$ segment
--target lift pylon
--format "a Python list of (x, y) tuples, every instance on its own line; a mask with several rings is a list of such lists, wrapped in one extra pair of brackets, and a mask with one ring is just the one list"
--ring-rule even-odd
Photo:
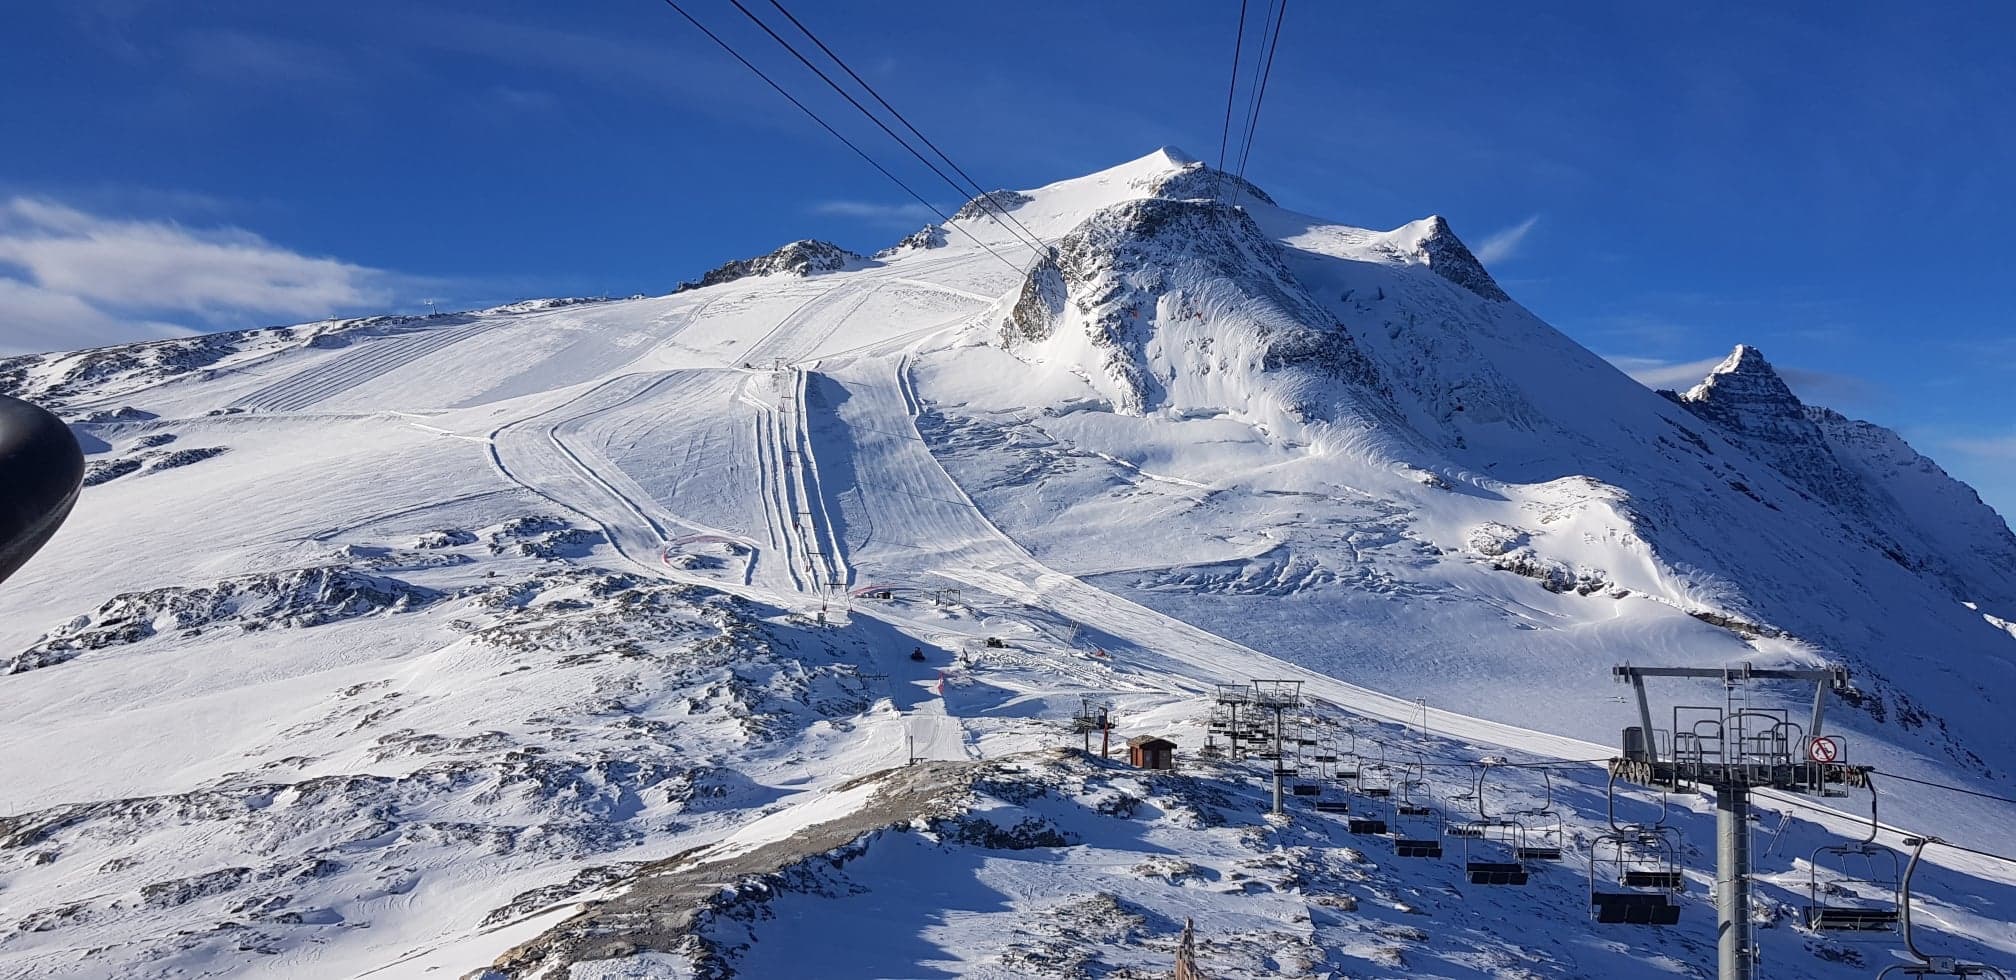
[[(1723, 980), (1753, 980), (1757, 954), (1751, 935), (1750, 794), (1754, 787), (1829, 796), (1831, 787), (1854, 782), (1861, 771), (1847, 764), (1844, 741), (1821, 733), (1827, 694), (1847, 690), (1848, 675), (1844, 668), (1762, 668), (1743, 661), (1722, 668), (1638, 667), (1626, 664), (1613, 668), (1613, 677), (1634, 687), (1640, 725), (1624, 729), (1621, 754), (1611, 761), (1612, 795), (1616, 778), (1665, 789), (1712, 790), (1717, 806), (1717, 869), (1715, 895), (1718, 920), (1718, 976)], [(1721, 680), (1725, 691), (1722, 705), (1675, 705), (1670, 728), (1660, 729), (1654, 723), (1645, 684), (1648, 678)], [(1787, 710), (1753, 706), (1751, 685), (1760, 680), (1794, 681), (1813, 685), (1809, 722), (1802, 726)]]

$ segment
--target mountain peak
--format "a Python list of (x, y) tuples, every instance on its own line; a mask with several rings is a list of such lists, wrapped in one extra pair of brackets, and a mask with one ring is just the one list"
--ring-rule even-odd
[(1796, 411), (1800, 401), (1758, 349), (1746, 344), (1738, 344), (1729, 356), (1709, 372), (1705, 379), (1681, 396), (1687, 402), (1701, 404), (1740, 402), (1751, 404), (1766, 403), (1779, 406), (1791, 406)]
[(1438, 215), (1432, 215), (1396, 229), (1387, 235), (1399, 250), (1423, 263), (1443, 278), (1489, 300), (1509, 301), (1510, 297), (1498, 285), (1481, 263), (1453, 231), (1445, 219)]
[(1776, 377), (1775, 371), (1757, 348), (1746, 344), (1738, 344), (1727, 358), (1710, 373), (1713, 374), (1766, 374)]

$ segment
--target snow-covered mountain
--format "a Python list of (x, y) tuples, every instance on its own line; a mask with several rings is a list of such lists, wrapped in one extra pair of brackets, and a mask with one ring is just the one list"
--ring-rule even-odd
[[(1210, 975), (1617, 976), (1643, 967), (1703, 976), (1713, 951), (1711, 817), (1700, 799), (1671, 800), (1691, 886), (1680, 928), (1604, 927), (1586, 921), (1588, 849), (1609, 819), (1602, 769), (1494, 767), (1481, 794), (1475, 762), (1605, 759), (1632, 718), (1608, 679), (1611, 665), (1846, 664), (1856, 688), (1831, 710), (1855, 761), (2005, 796), (2016, 782), (2016, 540), (2001, 517), (1890, 431), (1802, 403), (1747, 346), (1686, 394), (1650, 392), (1517, 305), (1440, 217), (1374, 232), (1284, 210), (1259, 188), (1166, 149), (1102, 172), (977, 201), (871, 258), (812, 241), (725, 265), (669, 297), (531, 303), (463, 314), (350, 320), (0, 361), (0, 385), (66, 413), (91, 455), (91, 482), (68, 526), (0, 594), (0, 973), (40, 976), (798, 976), (1155, 976), (1190, 918)], [(1329, 811), (1267, 819), (1254, 764), (1201, 758), (1215, 684), (1300, 679), (1311, 740), (1381, 761), (1448, 815), (1553, 811), (1567, 854), (1522, 889), (1472, 887), (1452, 862), (1407, 860)], [(1773, 803), (1784, 814), (1756, 866), (1773, 974), (1861, 977), (1891, 956), (1798, 927), (1814, 847), (1855, 836), (1860, 799)], [(2010, 958), (2016, 867), (1948, 848), (1927, 853), (1925, 943), (1975, 958)], [(2004, 803), (1880, 780), (1886, 844), (1905, 827), (1985, 850), (2016, 851), (2016, 823)], [(1068, 751), (1085, 697), (1111, 702), (1119, 736), (1162, 734), (1181, 746), (1182, 771), (1155, 775)], [(1658, 796), (1620, 789), (1621, 820), (1658, 814)], [(1022, 247), (995, 215), (1005, 212), (1046, 247)], [(1706, 704), (1722, 694), (1675, 687), (1661, 697)], [(1321, 800), (1345, 801), (1345, 783), (1311, 778)]]

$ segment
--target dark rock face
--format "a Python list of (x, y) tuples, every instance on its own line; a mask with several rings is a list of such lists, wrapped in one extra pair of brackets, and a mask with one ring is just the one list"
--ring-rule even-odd
[(1242, 178), (1198, 162), (1189, 165), (1160, 179), (1150, 189), (1155, 196), (1175, 200), (1193, 200), (1204, 199), (1227, 202), (1238, 200), (1255, 200), (1268, 205), (1274, 205), (1275, 201), (1258, 187)]
[(952, 221), (989, 218), (1008, 213), (1033, 200), (1031, 196), (1014, 190), (998, 189), (976, 197), (963, 204), (952, 216)]
[(1800, 401), (1755, 347), (1741, 345), (1701, 383), (1679, 396), (1681, 403), (1696, 415), (1717, 426), (1788, 477), (1797, 487), (1823, 500), (1840, 504), (1859, 504), (1863, 497), (1854, 479), (1842, 468), (1821, 432)]
[(1436, 274), (1486, 299), (1503, 302), (1511, 299), (1441, 217), (1430, 217), (1428, 231), (1415, 246), (1415, 254), (1424, 260)]
[(909, 250), (927, 250), (945, 247), (948, 240), (946, 230), (941, 225), (928, 225), (902, 239), (894, 245), (876, 252), (874, 258), (886, 258)]
[(713, 286), (754, 276), (785, 274), (801, 277), (819, 273), (838, 271), (863, 260), (862, 256), (828, 242), (803, 240), (789, 243), (771, 253), (753, 258), (733, 260), (705, 273), (699, 281), (680, 283), (674, 293)]

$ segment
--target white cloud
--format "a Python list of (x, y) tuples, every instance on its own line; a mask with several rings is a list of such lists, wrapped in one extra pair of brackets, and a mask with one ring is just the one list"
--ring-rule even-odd
[[(1773, 364), (1773, 369), (1802, 402), (1818, 404), (1837, 409), (1883, 401), (1883, 390), (1878, 386), (1855, 376)], [(1605, 355), (1607, 361), (1648, 388), (1684, 391), (1703, 380), (1712, 370), (1726, 359), (1725, 355), (1690, 361), (1677, 362), (1643, 356)]]
[(1946, 445), (1969, 455), (1991, 459), (2016, 461), (2016, 434), (1982, 438), (1958, 438), (1947, 440)]
[(1606, 356), (1606, 360), (1648, 388), (1684, 390), (1703, 380), (1709, 372), (1726, 358), (1714, 357), (1697, 361), (1673, 362), (1655, 358), (1628, 356)]
[(170, 323), (123, 317), (107, 313), (74, 296), (47, 290), (26, 282), (0, 276), (0, 356), (25, 353), (77, 349), (185, 335), (193, 331)]
[(938, 216), (925, 206), (919, 203), (889, 204), (843, 200), (834, 200), (816, 203), (812, 209), (814, 214), (852, 218), (877, 224), (913, 228), (938, 221)]
[(190, 331), (175, 321), (193, 321), (208, 327), (243, 325), (267, 317), (310, 319), (342, 312), (386, 309), (406, 280), (383, 271), (337, 260), (301, 255), (239, 228), (191, 229), (174, 223), (103, 217), (41, 198), (15, 197), (0, 205), (0, 350), (64, 349), (162, 337)]
[(1488, 265), (1512, 258), (1516, 253), (1527, 235), (1535, 226), (1540, 216), (1536, 214), (1513, 226), (1494, 233), (1485, 238), (1475, 253), (1479, 260)]

